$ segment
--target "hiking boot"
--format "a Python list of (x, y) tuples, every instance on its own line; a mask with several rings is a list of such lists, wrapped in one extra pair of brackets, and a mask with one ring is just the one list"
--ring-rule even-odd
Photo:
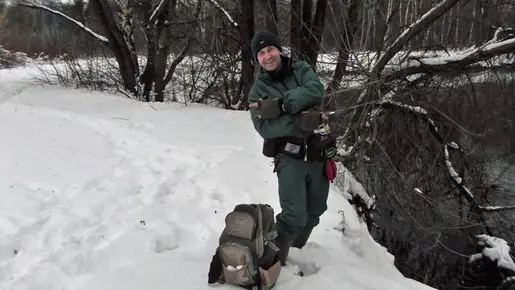
[(290, 246), (291, 242), (291, 239), (287, 239), (286, 237), (282, 235), (278, 235), (278, 236), (275, 241), (275, 245), (279, 248), (278, 256), (282, 266), (286, 266), (286, 259), (289, 253)]
[(293, 247), (301, 249), (303, 247), (304, 247), (312, 232), (313, 228), (314, 227), (310, 227), (308, 228), (304, 228), (300, 231), (292, 242), (291, 245)]

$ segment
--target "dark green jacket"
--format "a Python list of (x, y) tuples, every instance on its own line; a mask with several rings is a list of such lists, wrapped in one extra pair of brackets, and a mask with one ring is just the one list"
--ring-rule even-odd
[(283, 67), (280, 74), (275, 74), (267, 72), (261, 68), (258, 79), (256, 79), (249, 93), (249, 102), (255, 102), (262, 98), (270, 97), (283, 99), (284, 105), (285, 113), (276, 119), (270, 120), (263, 120), (258, 118), (259, 113), (259, 109), (255, 108), (250, 108), (251, 119), (257, 132), (265, 139), (274, 139), (280, 137), (298, 137), (303, 138), (307, 137), (305, 132), (301, 130), (297, 121), (298, 113), (311, 107), (321, 105), (324, 91), (323, 85), (312, 68), (307, 62), (300, 60), (293, 61), (285, 56), (281, 56)]

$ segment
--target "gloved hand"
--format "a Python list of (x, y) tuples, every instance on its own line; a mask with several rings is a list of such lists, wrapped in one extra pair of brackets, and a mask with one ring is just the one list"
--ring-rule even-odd
[(282, 105), (282, 101), (281, 99), (271, 98), (263, 98), (258, 101), (258, 107), (260, 111), (260, 118), (265, 119), (275, 119), (279, 117), (283, 111)]
[(302, 111), (300, 114), (300, 126), (303, 131), (310, 132), (314, 132), (322, 123), (322, 115), (320, 111), (314, 110), (308, 110), (306, 111)]

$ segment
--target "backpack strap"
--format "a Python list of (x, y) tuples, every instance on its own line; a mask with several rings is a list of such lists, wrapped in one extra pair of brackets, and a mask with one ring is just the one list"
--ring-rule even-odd
[(221, 261), (219, 257), (219, 253), (218, 248), (212, 258), (208, 275), (208, 284), (212, 284), (218, 282), (220, 279), (222, 275), (222, 265)]
[(263, 222), (261, 204), (256, 205), (258, 221), (256, 233), (256, 240), (255, 238), (256, 244), (256, 251), (257, 257), (261, 257), (264, 251), (264, 243)]

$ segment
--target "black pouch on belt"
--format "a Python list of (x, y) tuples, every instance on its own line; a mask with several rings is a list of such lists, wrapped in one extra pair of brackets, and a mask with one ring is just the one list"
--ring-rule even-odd
[(335, 157), (331, 154), (336, 150), (336, 138), (331, 134), (323, 134), (325, 135), (318, 134), (314, 134), (309, 138), (307, 145), (308, 149), (307, 150), (307, 159), (311, 161), (323, 161), (327, 159), (332, 159), (330, 158)]
[(265, 139), (263, 145), (262, 152), (264, 156), (269, 157), (275, 157), (279, 152), (278, 148), (277, 141), (273, 139)]

